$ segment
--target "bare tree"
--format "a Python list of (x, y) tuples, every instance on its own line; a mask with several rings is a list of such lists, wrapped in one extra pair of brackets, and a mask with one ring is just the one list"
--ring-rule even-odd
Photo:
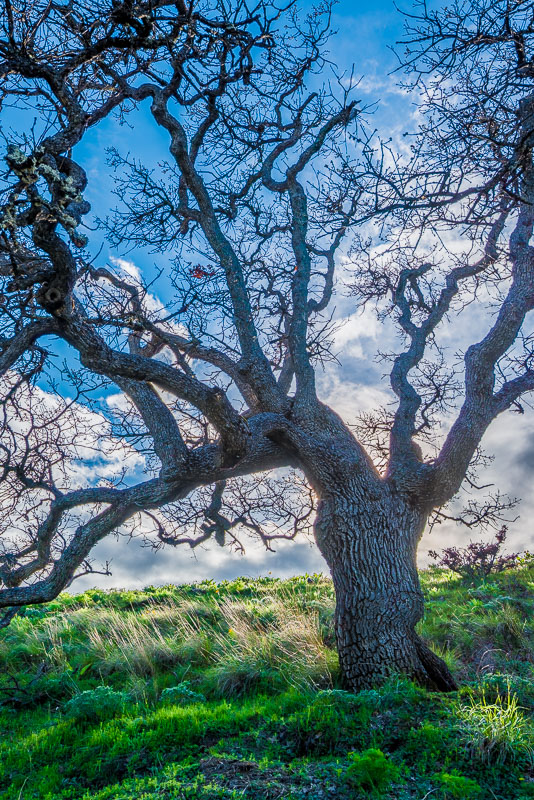
[[(2, 394), (2, 538), (0, 603), (6, 623), (21, 606), (51, 600), (79, 574), (91, 569), (90, 551), (104, 536), (143, 524), (162, 543), (196, 545), (208, 539), (239, 545), (239, 530), (248, 529), (267, 543), (306, 527), (316, 498), (314, 536), (331, 570), (336, 592), (336, 635), (345, 685), (354, 690), (375, 684), (393, 671), (404, 671), (434, 689), (454, 688), (453, 676), (414, 631), (424, 609), (416, 568), (416, 549), (427, 520), (455, 496), (479, 455), (481, 438), (492, 420), (534, 386), (530, 339), (523, 322), (534, 301), (532, 278), (533, 175), (532, 12), (528, 3), (475, 2), (438, 14), (416, 9), (405, 63), (426, 97), (427, 120), (414, 140), (412, 155), (403, 159), (365, 133), (365, 108), (351, 99), (350, 76), (329, 88), (309, 90), (330, 67), (323, 50), (329, 34), (328, 6), (300, 18), (294, 7), (211, 0), (197, 6), (178, 0), (83, 3), (5, 2), (0, 47), (3, 104), (38, 112), (34, 128), (10, 140), (7, 150), (0, 247), (2, 322), (0, 361), (6, 378)], [(390, 315), (401, 333), (390, 377), (397, 407), (363, 418), (356, 434), (317, 396), (315, 366), (331, 358), (332, 300), (339, 248), (357, 224), (376, 219), (385, 244), (377, 250), (354, 238), (354, 295), (361, 304), (376, 301), (379, 315)], [(116, 170), (117, 209), (98, 215), (110, 242), (124, 249), (150, 248), (162, 265), (154, 284), (170, 298), (165, 305), (154, 300), (153, 286), (91, 260), (85, 226), (87, 177), (75, 150), (87, 132), (111, 114), (120, 115), (127, 142), (141, 104), (168, 137), (169, 155), (151, 170), (123, 151), (110, 153), (110, 169)], [(449, 319), (495, 303), (497, 310), (486, 335), (465, 352), (462, 386), (457, 365), (451, 368), (437, 338)], [(105, 440), (121, 460), (127, 452), (143, 458), (147, 475), (137, 482), (124, 473), (98, 481), (79, 468)], [(436, 432), (441, 413), (457, 407), (463, 401), (442, 445)], [(113, 385), (121, 400), (103, 416), (96, 400)], [(53, 353), (66, 347), (80, 359), (53, 372)], [(503, 503), (472, 509), (482, 520), (495, 517)], [(452, 230), (470, 242), (462, 251), (447, 244)]]

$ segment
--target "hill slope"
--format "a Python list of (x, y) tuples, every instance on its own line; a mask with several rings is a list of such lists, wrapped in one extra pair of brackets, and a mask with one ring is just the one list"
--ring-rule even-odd
[(269, 578), (105, 593), (95, 590), (76, 596), (65, 595), (44, 607), (31, 609), (0, 634), (0, 800), (160, 800), (246, 798), (257, 800), (381, 797), (390, 800), (442, 798), (515, 800), (534, 796), (534, 569), (514, 569), (474, 586), (434, 569), (422, 574), (428, 609), (420, 631), (448, 662), (464, 688), (448, 696), (429, 693), (398, 676), (379, 690), (350, 694), (340, 690), (332, 621), (334, 600), (331, 582), (322, 576), (305, 576), (284, 581)]

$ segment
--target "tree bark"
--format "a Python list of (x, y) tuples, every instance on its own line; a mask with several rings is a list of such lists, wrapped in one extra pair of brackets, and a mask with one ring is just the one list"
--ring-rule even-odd
[(315, 526), (316, 541), (331, 570), (336, 594), (335, 629), (341, 669), (346, 688), (354, 692), (376, 686), (394, 673), (404, 673), (432, 690), (449, 691), (458, 688), (445, 663), (432, 652), (414, 630), (423, 615), (423, 599), (416, 566), (416, 551), (426, 520), (426, 515), (388, 487), (370, 496), (367, 486), (359, 486), (358, 481), (349, 479), (323, 495), (319, 504)]

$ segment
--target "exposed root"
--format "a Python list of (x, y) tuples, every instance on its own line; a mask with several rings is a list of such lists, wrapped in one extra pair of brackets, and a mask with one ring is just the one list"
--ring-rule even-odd
[(417, 654), (424, 670), (423, 676), (417, 675), (418, 680), (427, 686), (428, 689), (444, 692), (454, 691), (458, 689), (458, 685), (444, 661), (435, 654), (417, 634), (415, 634), (414, 641)]

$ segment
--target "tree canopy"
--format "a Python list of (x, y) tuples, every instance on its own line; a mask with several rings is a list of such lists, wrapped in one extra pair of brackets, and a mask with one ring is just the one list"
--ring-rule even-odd
[[(159, 543), (236, 542), (243, 526), (269, 543), (276, 536), (292, 536), (312, 519), (314, 502), (329, 499), (348, 473), (358, 476), (366, 500), (387, 491), (427, 519), (455, 496), (477, 462), (484, 433), (495, 418), (534, 388), (533, 345), (528, 316), (534, 305), (534, 252), (530, 242), (534, 224), (534, 17), (531, 2), (472, 0), (433, 10), (418, 2), (407, 16), (400, 71), (407, 91), (419, 99), (421, 124), (400, 146), (374, 131), (353, 75), (337, 74), (329, 56), (330, 5), (301, 14), (293, 3), (157, 0), (84, 2), (5, 2), (0, 49), (3, 106), (27, 109), (38, 119), (33, 128), (8, 136), (3, 179), (0, 238), (2, 410), (0, 601), (7, 621), (22, 605), (49, 600), (90, 566), (90, 551), (104, 536), (145, 516)], [(388, 376), (396, 403), (363, 416), (353, 432), (317, 395), (315, 369), (331, 358), (341, 256), (351, 267), (347, 284), (357, 308), (372, 304), (380, 320), (396, 325), (398, 337)], [(109, 152), (118, 197), (116, 209), (91, 209), (85, 197), (88, 175), (78, 156), (80, 142), (112, 114), (124, 123), (124, 149)], [(144, 478), (89, 476), (75, 467), (107, 438), (108, 448), (128, 446), (143, 457)], [(150, 281), (102, 265), (98, 249), (104, 238), (121, 253), (147, 247), (169, 265)], [(169, 144), (156, 170), (144, 166), (135, 153), (136, 117), (145, 107)], [(447, 354), (442, 331), (479, 309), (488, 316), (487, 330), (456, 359)], [(468, 510), (475, 521), (495, 519), (507, 502), (497, 498)], [(122, 397), (103, 417), (97, 401), (111, 385)], [(75, 354), (58, 373), (53, 354), (67, 344)], [(454, 410), (453, 421), (443, 438), (439, 421)], [(164, 287), (165, 303), (155, 300), (155, 285)], [(276, 472), (283, 466), (298, 471), (290, 476)]]

